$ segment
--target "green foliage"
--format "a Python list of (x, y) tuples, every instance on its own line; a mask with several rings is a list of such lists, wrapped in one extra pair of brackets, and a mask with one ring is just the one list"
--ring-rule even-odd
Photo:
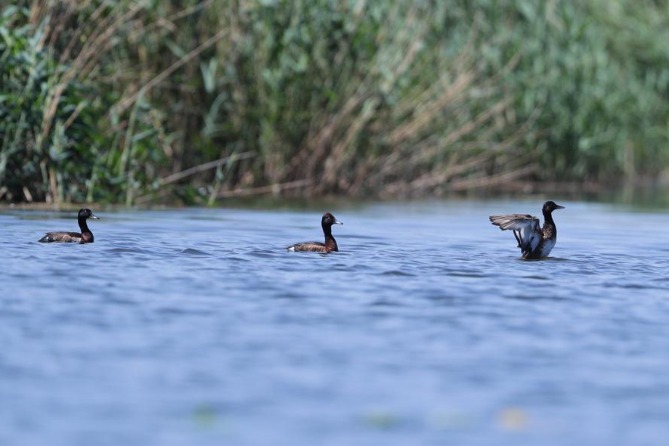
[[(669, 67), (666, 63), (669, 48), (662, 44), (669, 36), (666, 26), (669, 10), (647, 2), (642, 6), (633, 1), (609, 2), (605, 0), (592, 0), (588, 2), (512, 2), (508, 9), (519, 13), (515, 19), (507, 19), (515, 25), (503, 33), (504, 47), (510, 53), (516, 51), (522, 55), (521, 62), (509, 80), (516, 93), (515, 109), (522, 120), (539, 110), (535, 126), (539, 133), (528, 150), (537, 150), (545, 178), (609, 180), (623, 174), (632, 178), (636, 173), (653, 174), (667, 164), (669, 101), (668, 93)], [(499, 23), (499, 17), (492, 17), (491, 22)]]
[[(135, 191), (151, 185), (151, 167), (163, 158), (155, 149), (159, 147), (155, 117), (160, 112), (141, 101), (136, 101), (134, 112), (120, 115), (110, 114), (110, 108), (122, 98), (121, 93), (109, 88), (106, 76), (116, 72), (115, 55), (110, 49), (119, 9), (107, 9), (104, 4), (79, 7), (76, 2), (64, 2), (38, 12), (17, 6), (5, 7), (0, 18), (0, 78), (3, 87), (0, 97), (0, 196), (12, 201), (31, 200), (60, 202), (101, 200), (118, 201), (125, 196), (130, 203)], [(96, 14), (99, 18), (97, 22), (85, 22)]]
[[(255, 183), (287, 184), (303, 178), (310, 181), (302, 194), (344, 193), (350, 194), (407, 195), (451, 187), (455, 182), (473, 173), (476, 179), (487, 174), (485, 161), (496, 157), (512, 133), (504, 124), (502, 113), (508, 100), (502, 88), (482, 76), (483, 72), (465, 46), (472, 40), (468, 29), (455, 44), (448, 33), (440, 32), (435, 10), (445, 15), (446, 9), (407, 2), (368, 3), (321, 0), (291, 4), (284, 2), (270, 2), (254, 5), (236, 15), (218, 15), (223, 21), (218, 27), (245, 30), (244, 36), (231, 35), (224, 55), (216, 58), (223, 62), (217, 82), (206, 81), (213, 98), (206, 129), (217, 129), (209, 134), (227, 146), (258, 153), (250, 169)], [(203, 72), (212, 74), (216, 62), (210, 60)]]
[(386, 197), (444, 193), (456, 190), (503, 186), (513, 181), (538, 180), (612, 181), (659, 174), (669, 164), (669, 84), (668, 9), (660, 2), (590, 0), (585, 2), (503, 0), (366, 2), (359, 0), (301, 0), (149, 2), (66, 1), (31, 3), (25, 0), (1, 10), (0, 31), (0, 197), (9, 200), (144, 202), (177, 197), (187, 202), (213, 202), (216, 198), (253, 193), (372, 195)]

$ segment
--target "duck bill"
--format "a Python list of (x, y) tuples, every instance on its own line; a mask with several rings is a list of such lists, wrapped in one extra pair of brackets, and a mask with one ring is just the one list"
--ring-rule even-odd
[(556, 207), (554, 208), (559, 209), (565, 209), (565, 207), (560, 205), (556, 205)]
[(100, 218), (95, 215), (91, 213), (90, 217), (88, 218), (99, 220)]
[(336, 220), (335, 219), (334, 224), (343, 225), (343, 222)]

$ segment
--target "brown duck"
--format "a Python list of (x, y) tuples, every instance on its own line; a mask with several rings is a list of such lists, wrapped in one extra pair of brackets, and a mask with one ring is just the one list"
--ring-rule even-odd
[(88, 227), (87, 222), (87, 218), (95, 219), (99, 219), (99, 217), (95, 216), (91, 210), (86, 208), (79, 209), (78, 218), (78, 223), (81, 233), (73, 232), (48, 232), (38, 241), (46, 243), (50, 242), (73, 243), (79, 243), (81, 244), (94, 242), (94, 238), (93, 234)]

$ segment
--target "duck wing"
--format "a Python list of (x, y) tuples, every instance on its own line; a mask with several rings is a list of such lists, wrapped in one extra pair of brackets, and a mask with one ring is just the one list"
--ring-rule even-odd
[(539, 219), (528, 214), (511, 214), (509, 215), (500, 215), (490, 216), (489, 218), (493, 225), (499, 226), (501, 230), (512, 230), (522, 252), (523, 256), (530, 254), (537, 248), (541, 241), (543, 235), (539, 223)]
[(286, 249), (290, 252), (327, 252), (327, 248), (325, 244), (321, 242), (305, 242), (303, 243), (298, 243), (290, 246)]
[(82, 238), (82, 234), (74, 232), (49, 232), (44, 235), (38, 242), (47, 243), (55, 242), (66, 243), (80, 243)]

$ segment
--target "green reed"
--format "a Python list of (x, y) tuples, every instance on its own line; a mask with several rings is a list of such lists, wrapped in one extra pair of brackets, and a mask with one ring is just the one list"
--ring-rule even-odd
[(495, 188), (509, 188), (531, 181), (587, 181), (605, 183), (657, 175), (668, 167), (669, 73), (666, 23), (669, 9), (655, 2), (591, 0), (587, 2), (490, 0), (464, 1), (268, 0), (264, 1), (206, 0), (182, 2), (73, 0), (40, 2), (23, 0), (0, 11), (0, 199), (7, 201), (100, 201), (131, 204), (178, 200), (189, 203), (213, 203), (226, 197), (259, 194), (302, 196), (337, 194), (352, 196), (406, 197)]

